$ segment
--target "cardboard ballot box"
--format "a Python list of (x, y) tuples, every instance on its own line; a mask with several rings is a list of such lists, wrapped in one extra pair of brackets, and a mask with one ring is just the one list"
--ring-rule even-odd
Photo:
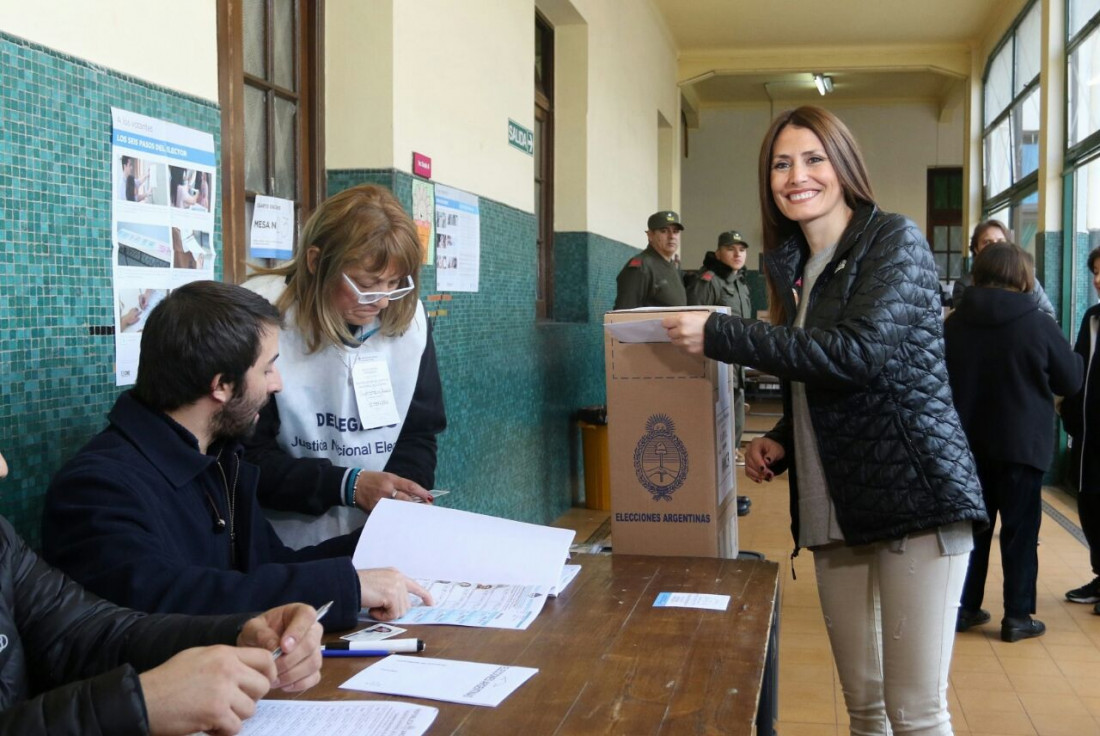
[(605, 314), (605, 349), (613, 553), (692, 556), (737, 557), (738, 549), (733, 437), (732, 372), (729, 365), (687, 353), (668, 342), (667, 333), (652, 323), (674, 313), (699, 310), (729, 312), (725, 307), (689, 307), (625, 310)]

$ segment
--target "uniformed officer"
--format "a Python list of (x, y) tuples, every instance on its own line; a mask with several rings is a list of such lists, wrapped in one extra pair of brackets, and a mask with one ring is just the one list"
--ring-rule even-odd
[(658, 211), (649, 217), (647, 223), (648, 247), (638, 255), (630, 259), (617, 276), (617, 293), (614, 309), (627, 309), (646, 306), (686, 306), (687, 298), (680, 270), (673, 260), (679, 246), (680, 234), (683, 229), (678, 213), (671, 211)]
[(704, 257), (703, 266), (695, 276), (688, 279), (687, 291), (688, 305), (717, 305), (729, 307), (733, 316), (748, 318), (752, 317), (750, 289), (744, 278), (744, 270), (748, 246), (739, 232), (730, 230), (719, 235), (716, 251), (708, 251)]
[[(696, 275), (688, 279), (687, 289), (688, 303), (692, 305), (716, 305), (729, 307), (733, 316), (747, 318), (753, 317), (750, 289), (744, 277), (744, 270), (748, 246), (740, 232), (733, 230), (720, 233), (715, 251), (708, 251), (705, 255), (702, 267)], [(745, 415), (745, 374), (743, 366), (732, 366), (734, 374), (735, 447), (737, 454), (737, 463), (743, 466), (744, 460), (740, 448)], [(748, 500), (738, 497), (739, 513), (743, 505), (747, 511)]]

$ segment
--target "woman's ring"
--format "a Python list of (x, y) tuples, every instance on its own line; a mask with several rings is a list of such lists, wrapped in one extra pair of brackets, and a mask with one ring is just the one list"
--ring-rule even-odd
[(396, 489), (392, 491), (391, 498), (391, 499), (395, 499), (397, 495), (398, 491)]

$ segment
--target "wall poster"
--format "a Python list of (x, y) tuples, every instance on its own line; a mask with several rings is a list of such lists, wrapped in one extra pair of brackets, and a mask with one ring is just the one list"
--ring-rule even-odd
[(132, 384), (136, 378), (142, 329), (150, 312), (172, 289), (192, 281), (213, 278), (216, 255), (213, 242), (216, 165), (213, 135), (112, 107), (113, 126), (110, 171), (112, 195), (112, 259), (116, 360), (116, 385)]
[(480, 230), (479, 198), (475, 195), (438, 184), (435, 188), (436, 208), (436, 290), (444, 291), (477, 292), (479, 288)]

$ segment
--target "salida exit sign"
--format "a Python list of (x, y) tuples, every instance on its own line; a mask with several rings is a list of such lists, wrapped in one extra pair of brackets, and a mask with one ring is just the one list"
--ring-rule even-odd
[(533, 132), (510, 119), (509, 118), (508, 123), (508, 141), (510, 145), (530, 155), (533, 155), (534, 146), (533, 139)]

